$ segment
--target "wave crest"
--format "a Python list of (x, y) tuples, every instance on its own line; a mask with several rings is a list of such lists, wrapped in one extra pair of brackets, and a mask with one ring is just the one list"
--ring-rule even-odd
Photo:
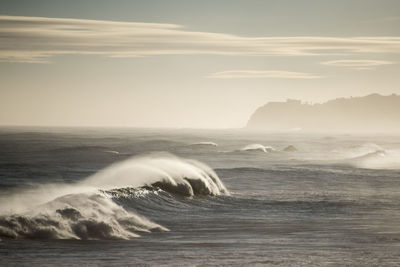
[(93, 186), (97, 188), (107, 190), (115, 188), (151, 186), (156, 187), (168, 192), (185, 196), (204, 195), (209, 195), (214, 196), (229, 193), (215, 172), (209, 167), (197, 161), (178, 158), (170, 155), (152, 156), (133, 158), (115, 164), (101, 171), (86, 179), (83, 183), (86, 186)]

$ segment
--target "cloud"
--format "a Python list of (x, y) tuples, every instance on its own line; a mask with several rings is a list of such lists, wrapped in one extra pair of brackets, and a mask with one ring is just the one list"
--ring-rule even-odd
[(225, 79), (230, 78), (274, 78), (297, 79), (313, 79), (322, 78), (322, 76), (307, 73), (295, 72), (284, 71), (270, 70), (234, 70), (230, 71), (217, 72), (209, 76), (209, 78), (221, 78)]
[(370, 69), (368, 68), (384, 65), (396, 64), (396, 62), (387, 61), (379, 60), (336, 60), (332, 61), (329, 61), (323, 62), (320, 64), (331, 66), (343, 67), (363, 69)]
[(156, 23), (120, 22), (95, 20), (10, 16), (0, 16), (0, 61), (6, 61), (40, 63), (49, 61), (52, 56), (63, 54), (78, 54), (101, 55), (111, 57), (131, 57), (153, 55), (178, 54), (202, 54), (236, 56), (298, 56), (331, 55), (335, 53), (353, 54), (358, 53), (400, 53), (400, 37), (277, 37), (247, 37), (221, 33), (201, 32), (186, 30), (181, 25)]

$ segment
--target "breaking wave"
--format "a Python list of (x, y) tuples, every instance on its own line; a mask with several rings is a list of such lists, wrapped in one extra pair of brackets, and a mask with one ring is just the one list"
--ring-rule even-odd
[[(147, 192), (166, 192), (167, 194), (191, 197), (198, 195), (212, 196), (229, 193), (215, 172), (205, 164), (195, 161), (164, 154), (162, 155), (133, 158), (114, 164), (74, 185), (68, 185), (62, 184), (43, 187), (35, 192), (20, 192), (15, 196), (9, 196), (9, 199), (17, 199), (19, 203), (8, 202), (7, 197), (0, 200), (5, 205), (0, 205), (0, 238), (13, 239), (126, 239), (136, 237), (142, 232), (169, 231), (166, 228), (146, 218), (126, 209), (116, 201), (123, 194), (127, 194), (131, 197), (146, 197)], [(24, 206), (25, 210), (16, 212), (18, 206)]]
[(268, 153), (276, 151), (276, 149), (270, 146), (265, 146), (261, 144), (250, 144), (239, 150), (242, 151), (257, 151), (261, 152)]

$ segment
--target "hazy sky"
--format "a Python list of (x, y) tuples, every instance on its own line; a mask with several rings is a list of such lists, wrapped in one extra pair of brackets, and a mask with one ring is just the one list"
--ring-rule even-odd
[(376, 92), (383, 94), (400, 93), (400, 1), (378, 0), (280, 0), (273, 1), (263, 0), (200, 0), (144, 0), (140, 1), (104, 0), (85, 1), (39, 0), (0, 0), (0, 125), (115, 126), (152, 127), (202, 127), (211, 128), (242, 127), (255, 109), (269, 101), (277, 101), (294, 98), (312, 102), (319, 102), (338, 97), (359, 96)]

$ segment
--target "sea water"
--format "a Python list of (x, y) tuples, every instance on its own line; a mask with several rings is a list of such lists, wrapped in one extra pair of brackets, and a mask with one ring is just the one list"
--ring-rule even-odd
[(0, 128), (0, 266), (52, 265), (65, 266), (121, 266), (132, 265), (155, 266), (252, 265), (311, 266), (395, 266), (400, 264), (400, 137), (386, 135), (292, 134), (250, 133), (240, 130), (165, 130), (143, 129), (53, 128)]

